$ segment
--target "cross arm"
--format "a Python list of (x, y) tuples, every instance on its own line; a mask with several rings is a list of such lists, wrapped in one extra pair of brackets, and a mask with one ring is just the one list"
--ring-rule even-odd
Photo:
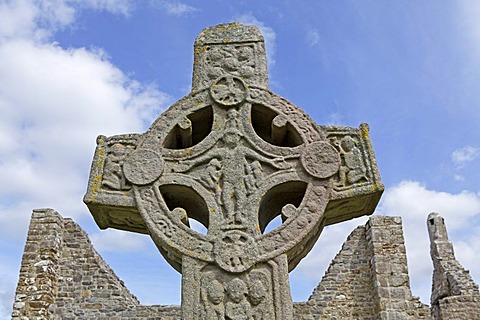
[(369, 215), (373, 213), (384, 190), (384, 186), (381, 180), (376, 160), (370, 138), (368, 124), (363, 123), (358, 128), (339, 126), (322, 126), (323, 129), (330, 144), (334, 146), (340, 154), (341, 160), (340, 171), (335, 175), (330, 200), (327, 206), (325, 214), (325, 225), (330, 225), (365, 215)]
[(101, 136), (97, 137), (97, 145), (92, 163), (89, 179), (87, 191), (83, 199), (93, 216), (97, 224), (101, 229), (112, 228), (128, 231), (146, 234), (148, 233), (145, 223), (141, 217), (136, 205), (132, 187), (125, 178), (122, 168), (125, 158), (135, 149), (139, 142), (140, 134), (126, 134), (109, 137)]

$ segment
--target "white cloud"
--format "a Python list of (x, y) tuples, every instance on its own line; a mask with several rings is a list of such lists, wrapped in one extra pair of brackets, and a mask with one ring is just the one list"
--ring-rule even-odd
[(150, 5), (154, 7), (155, 8), (159, 8), (165, 10), (165, 12), (169, 15), (178, 16), (176, 17), (185, 16), (191, 14), (197, 11), (198, 11), (198, 9), (192, 6), (182, 2), (176, 1), (154, 0), (150, 0)]
[(89, 236), (96, 250), (100, 252), (137, 252), (143, 250), (146, 246), (146, 242), (151, 240), (148, 236), (135, 233), (112, 229), (107, 229)]
[[(12, 302), (14, 297), (12, 296), (14, 295), (12, 290), (9, 290), (13, 287), (9, 286), (6, 288), (0, 288), (0, 318), (3, 319), (9, 319), (11, 316), (12, 305), (11, 302)], [(5, 283), (7, 279), (1, 279), (0, 277), (0, 283)]]
[[(80, 201), (94, 148), (96, 136), (101, 133), (106, 135), (144, 131), (146, 124), (151, 122), (170, 99), (152, 86), (144, 86), (130, 79), (99, 53), (81, 49), (66, 50), (54, 45), (40, 45), (27, 41), (9, 41), (0, 47), (0, 131), (0, 176), (8, 182), (0, 185), (0, 193), (4, 197), (10, 199), (8, 204), (2, 201), (1, 230), (13, 233), (26, 226), (30, 209), (38, 207), (53, 206), (62, 213), (76, 216), (85, 211)], [(22, 212), (22, 218), (12, 218)]]
[(245, 13), (233, 19), (242, 23), (246, 25), (254, 25), (258, 27), (264, 36), (265, 42), (268, 66), (272, 68), (275, 63), (276, 39), (276, 34), (273, 28), (266, 26), (264, 22), (260, 21), (250, 13)]
[(70, 0), (69, 3), (88, 9), (93, 9), (99, 11), (105, 11), (114, 14), (119, 14), (127, 16), (133, 9), (135, 1), (131, 0)]
[(454, 248), (456, 255), (457, 259), (461, 262), (466, 269), (470, 270), (473, 277), (477, 280), (476, 283), (479, 284), (480, 274), (480, 269), (478, 266), (478, 258), (480, 255), (480, 226), (477, 225), (477, 227), (469, 233), (465, 240), (461, 241), (456, 241), (454, 244)]
[[(378, 214), (402, 217), (412, 290), (414, 295), (419, 295), (424, 303), (429, 303), (431, 286), (432, 266), (426, 221), (429, 213), (434, 211), (439, 213), (444, 217), (452, 240), (457, 253), (457, 258), (466, 268), (471, 270), (472, 274), (476, 280), (480, 279), (480, 269), (477, 258), (480, 250), (480, 227), (478, 223), (480, 216), (480, 196), (468, 191), (455, 194), (430, 190), (418, 182), (412, 181), (404, 181), (386, 190), (384, 194), (380, 205), (376, 212)], [(314, 249), (303, 261), (295, 272), (295, 277), (309, 282), (313, 288), (320, 280), (331, 261), (351, 231), (358, 225), (364, 225), (367, 218), (362, 218), (356, 220), (328, 227), (324, 231)], [(465, 240), (456, 240), (455, 235), (461, 233)], [(320, 274), (319, 270), (323, 270)]]
[(453, 160), (455, 166), (459, 169), (463, 168), (469, 162), (471, 162), (479, 158), (480, 154), (480, 148), (469, 146), (467, 146), (460, 149), (455, 150), (452, 154), (452, 162)]
[(328, 117), (325, 123), (327, 124), (325, 125), (341, 125), (343, 121), (343, 118), (341, 114), (337, 112), (331, 112)]
[(182, 16), (196, 11), (198, 10), (194, 7), (180, 2), (169, 2), (165, 3), (166, 12), (171, 15), (180, 16)]
[(35, 31), (35, 19), (39, 14), (39, 9), (29, 1), (23, 0), (17, 1), (9, 1), (0, 3), (0, 39), (12, 37), (22, 37), (26, 36), (31, 37)]
[[(425, 225), (427, 216), (431, 212), (438, 212), (447, 220), (449, 229), (456, 230), (468, 227), (470, 219), (480, 214), (480, 200), (479, 196), (472, 192), (466, 191), (456, 194), (447, 193), (428, 189), (420, 183), (415, 181), (404, 181), (387, 190), (384, 195), (380, 212), (383, 214), (403, 216), (404, 222), (422, 221)], [(453, 221), (448, 222), (449, 218)]]
[(56, 31), (65, 28), (73, 23), (79, 11), (87, 9), (101, 11), (106, 11), (115, 14), (121, 14), (126, 15), (130, 12), (132, 5), (132, 0), (57, 0), (53, 1), (45, 0), (41, 1), (29, 0), (7, 0), (0, 3), (0, 40), (24, 38), (40, 40), (44, 40), (52, 35)]
[(307, 44), (310, 46), (315, 46), (320, 40), (320, 36), (317, 29), (312, 29), (308, 31), (308, 32), (305, 39)]

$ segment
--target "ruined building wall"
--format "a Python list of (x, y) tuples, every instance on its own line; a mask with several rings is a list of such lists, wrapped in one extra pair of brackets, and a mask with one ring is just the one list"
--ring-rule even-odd
[(43, 318), (48, 316), (50, 306), (55, 302), (57, 290), (57, 270), (59, 266), (61, 252), (60, 252), (62, 232), (62, 220), (60, 216), (39, 210), (34, 212), (32, 216), (22, 260), (19, 278), (12, 315), (12, 319), (16, 319)]
[(34, 211), (31, 221), (20, 272), (20, 277), (17, 288), (12, 319), (113, 319), (131, 319), (137, 317), (144, 319), (154, 319), (161, 315), (163, 319), (180, 319), (180, 307), (162, 306), (140, 306), (136, 297), (130, 293), (123, 283), (92, 246), (85, 232), (74, 222), (70, 219), (65, 219), (51, 209)]
[(331, 264), (322, 280), (309, 299), (308, 304), (312, 305), (312, 312), (317, 319), (431, 319), (428, 306), (421, 303), (418, 298), (412, 296), (410, 288), (406, 256), (401, 220), (400, 217), (372, 216), (365, 226), (359, 227), (352, 232)]
[[(429, 216), (428, 223), (432, 246), (431, 250), (434, 267), (431, 316), (430, 309), (411, 294), (401, 220), (397, 217), (372, 216), (366, 225), (358, 227), (352, 232), (331, 264), (322, 280), (307, 302), (294, 304), (295, 319), (309, 320), (316, 319), (395, 319), (410, 320), (433, 319), (437, 320), (458, 319), (480, 320), (480, 298), (477, 286), (468, 273), (455, 259), (452, 245), (447, 236), (443, 218), (435, 214)], [(50, 208), (33, 212), (24, 252), (12, 315), (12, 319), (150, 319), (181, 320), (180, 306), (142, 306), (92, 246), (85, 232), (70, 219), (65, 219)]]
[(330, 319), (331, 315), (335, 315), (342, 319), (373, 319), (374, 307), (372, 275), (371, 271), (364, 226), (355, 229), (350, 235), (340, 251), (330, 265), (324, 277), (309, 299), (308, 304), (312, 305), (312, 314), (318, 315), (318, 319)]
[(464, 269), (456, 259), (454, 253), (453, 244), (449, 241), (444, 219), (436, 213), (431, 213), (428, 218), (427, 223), (430, 238), (431, 248), (431, 257), (433, 262), (434, 268), (431, 299), (432, 313), (436, 320), (457, 319), (480, 319), (480, 296), (478, 286), (473, 280), (468, 271)]
[(421, 303), (419, 298), (413, 296), (410, 287), (405, 243), (403, 235), (402, 222), (400, 217), (374, 216), (369, 219), (366, 225), (366, 237), (373, 277), (372, 281), (374, 288), (375, 309), (376, 319), (409, 319), (413, 320), (430, 319), (430, 314), (428, 306)]
[(64, 319), (75, 319), (75, 317), (86, 316), (97, 317), (102, 315), (109, 316), (115, 316), (117, 312), (139, 303), (135, 296), (130, 293), (123, 283), (97, 253), (93, 249), (84, 231), (80, 229), (76, 223), (69, 219), (64, 219), (63, 224), (61, 254), (58, 269), (58, 287), (55, 304), (52, 308), (53, 314)]

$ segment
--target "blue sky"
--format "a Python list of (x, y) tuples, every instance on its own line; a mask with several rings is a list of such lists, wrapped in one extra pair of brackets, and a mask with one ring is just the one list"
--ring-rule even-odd
[[(469, 1), (232, 1), (91, 0), (19, 1), (0, 0), (0, 196), (0, 318), (6, 317), (10, 312), (30, 215), (33, 208), (53, 207), (66, 217), (71, 217), (87, 231), (97, 249), (143, 304), (178, 304), (180, 300), (180, 275), (168, 266), (147, 237), (113, 230), (100, 231), (82, 202), (97, 135), (144, 132), (155, 118), (171, 104), (190, 91), (194, 38), (204, 27), (237, 20), (260, 27), (266, 38), (271, 89), (305, 110), (317, 123), (356, 126), (365, 121), (370, 124), (372, 141), (386, 190), (376, 214), (397, 215), (403, 219), (413, 293), (428, 304), (431, 281), (431, 266), (425, 221), (429, 212), (436, 211), (444, 216), (459, 260), (480, 283), (480, 200), (480, 58), (480, 3)], [(294, 301), (306, 300), (350, 232), (366, 220), (362, 218), (326, 229), (314, 249), (290, 276)]]

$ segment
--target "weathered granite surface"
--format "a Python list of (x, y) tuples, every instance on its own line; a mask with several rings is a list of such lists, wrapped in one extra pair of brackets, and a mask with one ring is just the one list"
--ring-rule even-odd
[(177, 306), (141, 306), (135, 296), (131, 294), (114, 272), (95, 250), (92, 246), (85, 232), (73, 220), (63, 218), (52, 209), (41, 209), (33, 211), (22, 262), (12, 315), (12, 319), (64, 319), (173, 319), (181, 319), (181, 309)]
[(436, 319), (480, 319), (480, 297), (478, 285), (473, 280), (470, 275), (468, 270), (465, 270), (455, 258), (453, 246), (449, 240), (444, 220), (438, 213), (432, 213), (428, 216), (427, 225), (430, 238), (431, 248), (430, 252), (434, 267), (434, 271), (432, 285), (432, 293), (431, 297), (432, 313)]
[[(435, 267), (432, 291), (432, 304), (430, 308), (411, 295), (401, 221), (400, 217), (372, 216), (366, 225), (358, 227), (352, 232), (331, 264), (320, 283), (306, 302), (294, 303), (294, 314), (292, 319), (355, 319), (359, 320), (376, 319), (400, 319), (408, 320), (421, 319), (452, 320), (463, 319), (474, 320), (479, 319), (480, 302), (478, 287), (469, 275), (454, 258), (452, 246), (448, 239), (442, 217), (434, 213), (427, 221), (432, 241), (432, 257)], [(24, 252), (12, 315), (12, 319), (138, 319), (147, 320), (156, 319), (181, 320), (181, 306), (142, 306), (94, 249), (84, 231), (70, 219), (64, 219), (52, 209), (42, 209), (33, 212)]]
[(428, 306), (423, 304), (411, 294), (402, 226), (400, 217), (372, 216), (365, 226), (358, 227), (350, 235), (339, 253), (334, 259), (322, 280), (306, 303), (311, 307), (310, 311), (314, 319), (423, 319), (431, 319)]
[[(162, 114), (144, 134), (98, 138), (87, 191), (84, 200), (101, 229), (109, 227), (149, 234), (167, 261), (182, 274), (182, 319), (292, 319), (293, 311), (288, 274), (312, 248), (324, 226), (373, 213), (383, 191), (366, 123), (357, 128), (319, 126), (299, 108), (287, 100), (269, 91), (265, 49), (263, 37), (257, 27), (231, 23), (207, 28), (200, 33), (194, 44), (194, 65), (192, 91)], [(197, 220), (209, 230), (205, 236), (189, 228), (189, 219)], [(282, 217), (282, 225), (267, 233), (265, 228), (277, 215)]]

